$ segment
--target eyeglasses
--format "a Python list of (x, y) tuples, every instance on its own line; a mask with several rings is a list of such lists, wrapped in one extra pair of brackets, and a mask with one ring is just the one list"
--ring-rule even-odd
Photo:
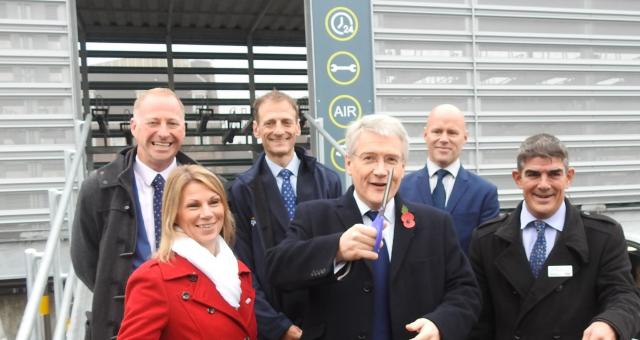
[(362, 153), (359, 155), (354, 155), (359, 161), (368, 166), (373, 167), (377, 166), (380, 162), (381, 157), (384, 164), (385, 169), (393, 168), (401, 164), (402, 160), (401, 156), (393, 155), (380, 155), (373, 153)]

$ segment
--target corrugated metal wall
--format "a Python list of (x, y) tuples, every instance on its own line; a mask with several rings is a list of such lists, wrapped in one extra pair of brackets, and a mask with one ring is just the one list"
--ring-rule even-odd
[(417, 170), (425, 164), (426, 152), (422, 132), (427, 113), (435, 104), (451, 103), (460, 107), (466, 115), (470, 137), (462, 158), (463, 164), (498, 185), (502, 207), (511, 208), (522, 198), (509, 173), (515, 166), (516, 149), (527, 136), (540, 132), (554, 133), (569, 147), (572, 165), (577, 168), (577, 176), (568, 194), (577, 204), (601, 204), (640, 203), (640, 2), (632, 0), (569, 0), (565, 1), (467, 0), (447, 1), (373, 1), (377, 111), (401, 117), (412, 137), (409, 170)]
[(24, 248), (35, 246), (42, 249), (48, 235), (49, 223), (49, 207), (48, 188), (62, 188), (65, 180), (64, 149), (76, 149), (74, 120), (77, 116), (77, 102), (74, 92), (79, 84), (75, 76), (78, 72), (75, 31), (75, 9), (66, 0), (30, 1), (10, 1), (0, 1), (0, 259), (0, 279), (24, 277)]

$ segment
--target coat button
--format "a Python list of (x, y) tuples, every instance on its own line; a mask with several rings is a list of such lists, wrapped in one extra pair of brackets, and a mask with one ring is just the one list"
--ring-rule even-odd
[(364, 334), (359, 334), (357, 337), (357, 339), (362, 340), (366, 339), (366, 335)]
[(561, 339), (561, 336), (559, 335), (555, 335), (551, 338), (556, 340), (558, 339)]
[(362, 289), (364, 293), (370, 293), (371, 291), (371, 287), (367, 286), (364, 286)]
[(215, 311), (216, 310), (212, 307), (209, 307), (208, 309), (207, 307), (207, 311), (209, 314), (213, 314)]
[(563, 285), (558, 285), (560, 286), (556, 287), (555, 291), (558, 292), (562, 291), (563, 289)]
[(192, 282), (196, 282), (197, 280), (197, 275), (195, 274), (191, 274), (188, 276), (188, 280)]
[(185, 291), (186, 292), (182, 292), (181, 296), (184, 301), (189, 300), (190, 296), (190, 294), (189, 293)]
[(129, 210), (130, 208), (130, 206), (129, 205), (125, 205), (124, 208), (124, 210)]

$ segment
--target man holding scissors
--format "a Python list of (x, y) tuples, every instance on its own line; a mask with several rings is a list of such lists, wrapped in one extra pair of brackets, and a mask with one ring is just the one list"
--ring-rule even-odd
[[(349, 126), (346, 133), (346, 169), (354, 184), (341, 198), (300, 203), (284, 241), (267, 252), (267, 273), (272, 283), (283, 289), (309, 287), (310, 299), (302, 327), (308, 339), (464, 339), (477, 318), (480, 308), (479, 291), (468, 262), (459, 246), (451, 219), (447, 214), (431, 207), (405, 202), (396, 194), (403, 175), (408, 152), (407, 132), (397, 118), (381, 115), (369, 115)], [(379, 234), (374, 225), (384, 225)]]

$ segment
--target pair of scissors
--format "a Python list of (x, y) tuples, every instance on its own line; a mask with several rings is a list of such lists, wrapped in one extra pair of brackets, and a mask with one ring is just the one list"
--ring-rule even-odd
[(385, 216), (384, 215), (388, 199), (392, 178), (394, 173), (394, 169), (392, 167), (388, 172), (387, 180), (383, 197), (381, 208), (378, 210), (378, 214), (372, 223), (372, 226), (376, 228), (377, 233), (374, 247), (374, 251), (379, 252), (382, 239), (382, 235), (384, 227)]

